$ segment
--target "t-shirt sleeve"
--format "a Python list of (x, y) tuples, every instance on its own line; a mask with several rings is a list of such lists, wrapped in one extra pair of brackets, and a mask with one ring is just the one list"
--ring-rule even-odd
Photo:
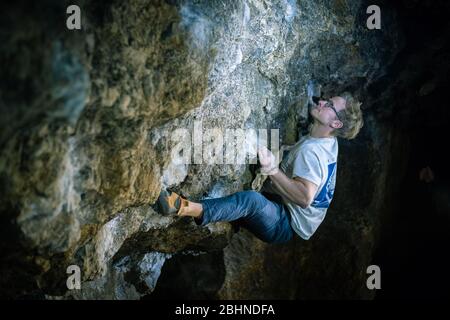
[(318, 186), (319, 186), (322, 180), (322, 172), (319, 159), (316, 153), (309, 149), (304, 149), (299, 151), (294, 161), (292, 174), (293, 174), (292, 178), (298, 177), (303, 178), (313, 183)]

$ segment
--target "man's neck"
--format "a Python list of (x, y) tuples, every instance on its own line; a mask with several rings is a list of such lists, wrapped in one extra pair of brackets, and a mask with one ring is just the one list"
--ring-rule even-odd
[(310, 136), (314, 138), (330, 138), (334, 136), (332, 134), (331, 136), (331, 131), (329, 128), (329, 127), (323, 125), (317, 122), (314, 122), (309, 133)]

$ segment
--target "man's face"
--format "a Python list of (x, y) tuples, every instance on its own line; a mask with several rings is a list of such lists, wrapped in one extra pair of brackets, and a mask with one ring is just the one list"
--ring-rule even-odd
[(319, 122), (324, 125), (329, 125), (335, 128), (339, 128), (341, 123), (337, 116), (336, 112), (340, 112), (341, 110), (345, 109), (345, 99), (341, 97), (337, 96), (332, 98), (329, 100), (319, 100), (318, 104), (311, 109), (310, 113), (313, 118)]

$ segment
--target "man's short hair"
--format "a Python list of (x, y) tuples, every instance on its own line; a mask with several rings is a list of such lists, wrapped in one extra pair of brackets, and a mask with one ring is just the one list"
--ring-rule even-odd
[(361, 109), (360, 107), (362, 103), (358, 101), (348, 92), (344, 92), (339, 96), (345, 99), (346, 103), (346, 107), (338, 113), (340, 119), (343, 124), (341, 128), (334, 130), (334, 135), (348, 140), (353, 139), (357, 136), (364, 123)]

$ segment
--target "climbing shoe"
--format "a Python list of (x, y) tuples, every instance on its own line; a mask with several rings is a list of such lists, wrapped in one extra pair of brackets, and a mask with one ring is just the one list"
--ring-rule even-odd
[(169, 214), (175, 214), (179, 215), (181, 207), (182, 208), (188, 206), (188, 200), (185, 199), (176, 193), (168, 190), (162, 190), (160, 194), (157, 202), (161, 213), (168, 215)]

